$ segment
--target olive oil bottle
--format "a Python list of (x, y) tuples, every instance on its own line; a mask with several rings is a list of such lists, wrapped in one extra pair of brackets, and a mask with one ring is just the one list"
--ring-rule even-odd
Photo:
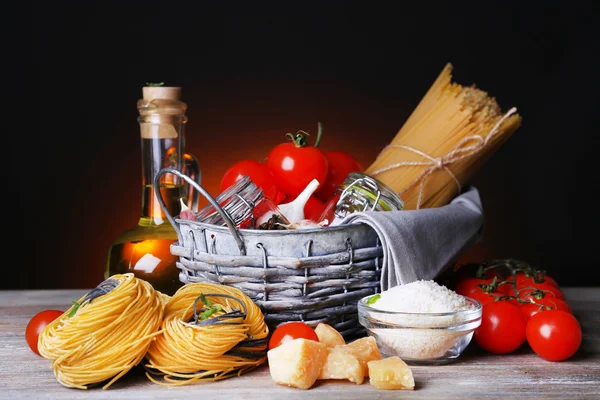
[[(179, 270), (176, 265), (178, 258), (170, 253), (170, 245), (178, 239), (174, 229), (166, 217), (157, 199), (153, 181), (157, 172), (166, 167), (175, 168), (192, 177), (200, 184), (200, 171), (196, 158), (184, 152), (184, 127), (187, 120), (186, 115), (187, 105), (180, 100), (181, 89), (177, 87), (166, 87), (159, 85), (143, 86), (143, 98), (137, 102), (141, 139), (142, 169), (142, 191), (141, 214), (138, 224), (117, 237), (110, 246), (106, 263), (105, 277), (117, 274), (130, 273), (151, 283), (156, 290), (171, 295), (184, 284), (179, 280)], [(181, 198), (189, 208), (196, 211), (198, 194), (182, 182), (180, 178), (171, 174), (165, 174), (161, 179), (159, 191), (171, 215), (176, 216), (181, 210)]]

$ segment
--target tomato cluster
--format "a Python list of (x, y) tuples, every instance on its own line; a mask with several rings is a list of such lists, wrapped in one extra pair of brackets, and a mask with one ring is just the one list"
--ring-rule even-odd
[(295, 199), (314, 178), (320, 183), (318, 190), (309, 199), (304, 209), (305, 218), (317, 222), (325, 208), (325, 204), (332, 198), (335, 190), (351, 172), (360, 172), (364, 170), (360, 163), (353, 157), (345, 152), (337, 151), (322, 152), (318, 147), (322, 133), (322, 127), (319, 123), (318, 135), (314, 145), (309, 145), (307, 141), (308, 132), (299, 131), (295, 134), (287, 133), (290, 142), (277, 144), (270, 151), (264, 163), (253, 160), (242, 160), (230, 166), (223, 175), (219, 189), (223, 191), (245, 175), (257, 185), (262, 188), (265, 195), (276, 204), (289, 203)]
[(478, 264), (474, 273), (465, 273), (472, 265), (458, 271), (454, 289), (459, 294), (476, 299), (483, 305), (481, 326), (475, 330), (474, 337), (480, 347), (495, 354), (506, 354), (514, 351), (526, 342), (542, 358), (552, 361), (561, 361), (572, 357), (580, 347), (582, 336), (580, 324), (574, 316), (557, 282), (543, 271), (534, 268), (523, 262), (511, 260), (497, 260), (489, 263)]

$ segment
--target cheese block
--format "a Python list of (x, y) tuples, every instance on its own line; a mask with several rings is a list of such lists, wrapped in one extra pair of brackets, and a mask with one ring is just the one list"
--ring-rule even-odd
[(370, 384), (378, 389), (390, 390), (397, 389), (403, 389), (414, 390), (415, 384), (412, 372), (406, 363), (397, 356), (394, 356), (379, 360), (368, 361), (368, 367), (370, 378)]
[(322, 368), (326, 361), (328, 353), (327, 348), (324, 344), (315, 341), (299, 338), (284, 343), (277, 347), (268, 351), (267, 355), (268, 357), (269, 370), (272, 378), (276, 383), (302, 389), (309, 389), (315, 382), (319, 376)]
[(346, 344), (344, 337), (337, 330), (331, 326), (327, 324), (323, 323), (319, 323), (315, 328), (315, 332), (319, 338), (319, 342), (324, 344), (328, 347), (334, 347), (338, 345), (342, 345)]
[(345, 379), (358, 384), (363, 384), (365, 373), (363, 364), (358, 359), (355, 355), (347, 352), (340, 348), (328, 348), (328, 355), (325, 363), (318, 378), (319, 380), (330, 379)]
[(365, 376), (369, 376), (367, 364), (369, 361), (382, 359), (382, 357), (375, 339), (371, 336), (361, 338), (357, 339), (350, 343), (345, 345), (339, 345), (335, 348), (341, 349), (357, 357), (363, 366), (365, 372)]

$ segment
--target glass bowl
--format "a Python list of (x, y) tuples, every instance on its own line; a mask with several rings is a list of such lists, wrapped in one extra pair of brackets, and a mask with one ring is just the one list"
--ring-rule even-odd
[(367, 296), (358, 301), (358, 314), (360, 324), (365, 327), (369, 335), (375, 338), (383, 357), (398, 356), (408, 364), (442, 364), (450, 362), (460, 356), (471, 340), (475, 329), (481, 325), (482, 305), (477, 300), (467, 297), (466, 299), (473, 307), (462, 311), (445, 313), (417, 313), (395, 312), (380, 310), (366, 304), (367, 299), (372, 296)]

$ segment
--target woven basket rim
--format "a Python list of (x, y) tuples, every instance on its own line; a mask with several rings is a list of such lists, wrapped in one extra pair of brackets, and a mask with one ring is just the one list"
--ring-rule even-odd
[[(357, 226), (366, 225), (360, 221), (359, 223), (347, 224), (342, 224), (334, 226), (329, 226), (314, 228), (282, 230), (271, 230), (249, 229), (236, 229), (240, 234), (251, 235), (279, 235), (283, 236), (288, 235), (299, 235), (319, 233), (326, 231), (344, 231), (353, 228), (357, 228)], [(185, 219), (176, 218), (173, 219), (179, 224), (188, 224), (196, 227), (205, 228), (219, 232), (232, 234), (230, 230), (227, 226), (216, 225)]]

